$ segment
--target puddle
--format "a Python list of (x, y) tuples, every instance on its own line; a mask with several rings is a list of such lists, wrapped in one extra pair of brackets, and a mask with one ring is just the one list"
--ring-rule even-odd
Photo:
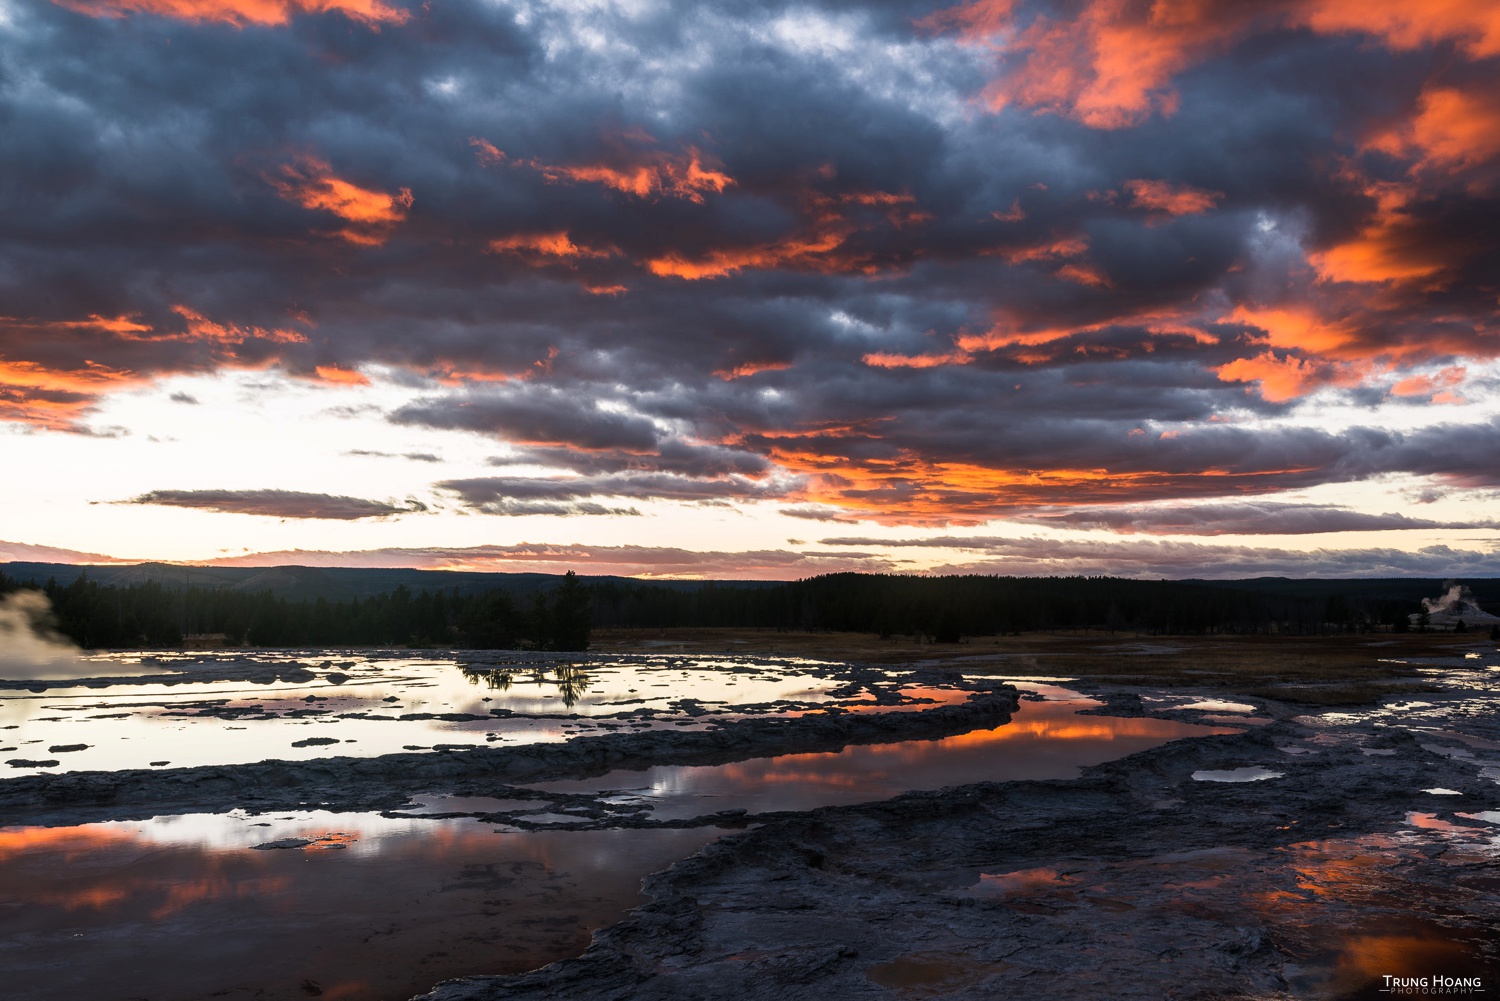
[[(397, 1001), (428, 990), (438, 981), (465, 974), (519, 972), (576, 954), (586, 948), (590, 934), (646, 900), (638, 891), (641, 877), (695, 851), (718, 836), (716, 829), (501, 833), (475, 821), (395, 820), (371, 814), (309, 813), (258, 818), (236, 814), (168, 816), (145, 822), (0, 830), (0, 964), (5, 970), (5, 997), (14, 1001), (137, 998), (165, 1001), (322, 997), (350, 1001)], [(287, 843), (281, 850), (252, 850), (272, 842)]]
[(1483, 811), (1475, 813), (1459, 813), (1456, 815), (1468, 819), (1478, 820), (1492, 824), (1500, 824), (1500, 811)]
[(422, 794), (412, 796), (410, 804), (391, 812), (414, 816), (452, 814), (496, 813), (529, 809), (538, 805), (536, 801), (520, 799), (507, 799), (479, 796), (460, 796), (436, 794)]
[(1408, 830), (1386, 835), (1292, 844), (1274, 854), (1296, 874), (1295, 891), (1264, 894), (1250, 905), (1270, 917), (1293, 946), (1286, 974), (1295, 996), (1342, 1001), (1409, 996), (1478, 996), (1469, 990), (1396, 990), (1392, 978), (1414, 979), (1455, 978), (1479, 977), (1492, 987), (1500, 970), (1494, 959), (1500, 949), (1492, 908), (1494, 847), (1483, 837), (1491, 832), (1444, 822), (1431, 813), (1408, 813)]
[[(1384, 927), (1351, 935), (1340, 946), (1333, 963), (1332, 975), (1320, 985), (1319, 996), (1346, 1001), (1371, 1001), (1396, 997), (1442, 997), (1485, 996), (1484, 983), (1494, 984), (1494, 970), (1476, 952), (1479, 942), (1455, 940), (1450, 931), (1429, 921), (1414, 920), (1403, 922), (1387, 922)], [(1471, 984), (1479, 990), (1464, 989)]]
[(1247, 766), (1232, 769), (1216, 770), (1197, 770), (1192, 773), (1192, 780), (1199, 781), (1229, 783), (1249, 782), (1279, 778), (1285, 774), (1260, 766)]
[(1, 776), (92, 770), (239, 764), (275, 759), (302, 760), (331, 756), (375, 756), (403, 751), (562, 741), (578, 734), (659, 727), (763, 713), (797, 714), (836, 703), (860, 710), (921, 709), (968, 698), (963, 690), (890, 686), (906, 703), (868, 706), (875, 697), (867, 690), (842, 699), (832, 693), (847, 681), (847, 668), (810, 660), (649, 655), (605, 656), (564, 661), (555, 657), (453, 652), (409, 653), (261, 651), (229, 654), (105, 654), (86, 661), (101, 677), (86, 681), (0, 682)]
[(1257, 707), (1247, 704), (1220, 700), (1207, 699), (1170, 707), (1179, 710), (1199, 710), (1216, 712), (1239, 713), (1253, 713), (1257, 711)]
[(1077, 777), (1083, 767), (1115, 759), (1183, 737), (1241, 732), (1230, 728), (1205, 726), (1147, 717), (1127, 718), (1078, 714), (1101, 704), (1060, 688), (1021, 684), (1022, 689), (1045, 688), (1055, 697), (1023, 701), (1009, 724), (940, 739), (851, 746), (837, 752), (784, 755), (711, 766), (657, 766), (644, 770), (617, 770), (596, 778), (535, 784), (532, 788), (557, 793), (615, 793), (638, 800), (657, 819), (689, 819), (736, 808), (750, 812), (793, 811), (886, 799), (904, 792), (981, 782)]
[(1018, 894), (1055, 891), (1073, 884), (1075, 880), (1051, 867), (1042, 867), (997, 874), (980, 873), (978, 882), (964, 889), (964, 894), (978, 898), (1000, 898)]
[(1486, 828), (1461, 825), (1443, 820), (1433, 813), (1418, 811), (1409, 811), (1406, 816), (1406, 823), (1411, 826), (1426, 830), (1434, 830), (1467, 837), (1481, 837), (1493, 833)]

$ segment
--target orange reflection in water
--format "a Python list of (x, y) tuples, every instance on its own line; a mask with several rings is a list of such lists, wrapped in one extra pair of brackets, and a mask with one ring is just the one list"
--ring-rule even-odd
[[(1348, 839), (1300, 842), (1275, 852), (1289, 871), (1295, 890), (1277, 889), (1248, 894), (1245, 901), (1268, 920), (1301, 957), (1297, 962), (1306, 968), (1294, 986), (1315, 996), (1346, 999), (1386, 997), (1384, 977), (1493, 975), (1482, 940), (1495, 938), (1465, 900), (1466, 891), (1455, 877), (1464, 870), (1467, 859), (1452, 851), (1442, 852), (1443, 872), (1422, 872), (1421, 865), (1433, 843), (1377, 834)], [(1426, 814), (1409, 814), (1412, 826), (1448, 836), (1470, 833)], [(1488, 856), (1474, 860), (1487, 866)]]
[(971, 895), (986, 896), (1056, 890), (1076, 883), (1077, 879), (1060, 873), (1054, 868), (1042, 867), (997, 874), (981, 873), (979, 881), (968, 889)]
[(1335, 972), (1335, 984), (1354, 984), (1381, 979), (1385, 975), (1400, 976), (1420, 975), (1438, 971), (1451, 976), (1453, 971), (1472, 965), (1465, 948), (1460, 944), (1433, 934), (1373, 934), (1350, 937), (1344, 944)]
[[(715, 831), (623, 831), (499, 834), (475, 822), (393, 821), (370, 815), (337, 818), (339, 835), (311, 820), (269, 823), (260, 817), (201, 816), (140, 823), (0, 830), (0, 948), (7, 957), (6, 1001), (50, 1001), (55, 998), (151, 997), (154, 1001), (187, 1001), (208, 996), (303, 997), (372, 1001), (409, 997), (446, 978), (467, 974), (517, 972), (578, 953), (592, 933), (640, 902), (639, 879), (696, 850), (715, 836)], [(253, 849), (251, 845), (295, 836), (320, 837), (343, 850)]]
[[(743, 808), (751, 813), (805, 809), (889, 798), (904, 792), (981, 782), (1074, 777), (1084, 767), (1124, 756), (1182, 737), (1241, 732), (1236, 728), (1202, 726), (1161, 719), (1077, 715), (1097, 702), (1082, 700), (1025, 702), (1006, 725), (938, 739), (848, 746), (839, 751), (781, 755), (713, 766), (659, 766), (642, 771), (614, 771), (596, 779), (539, 784), (539, 788), (555, 791), (648, 789), (655, 817), (663, 819), (706, 815), (727, 807)], [(949, 700), (950, 689), (933, 692)]]

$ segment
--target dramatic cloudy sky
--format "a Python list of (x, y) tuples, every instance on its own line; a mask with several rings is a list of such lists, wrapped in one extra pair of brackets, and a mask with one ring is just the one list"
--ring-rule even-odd
[(0, 558), (169, 559), (784, 577), (842, 569), (1193, 575), (1500, 574), (1500, 12), (1492, 0), (973, 0), (952, 5), (912, 0), (0, 0), (0, 550)]

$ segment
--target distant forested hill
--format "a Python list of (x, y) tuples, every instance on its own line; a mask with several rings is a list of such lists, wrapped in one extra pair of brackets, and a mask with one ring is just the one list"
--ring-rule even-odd
[[(1023, 577), (836, 574), (789, 582), (655, 582), (623, 578), (339, 568), (188, 568), (157, 563), (120, 568), (8, 563), (0, 568), (0, 591), (39, 586), (50, 597), (60, 631), (90, 648), (172, 647), (193, 635), (222, 635), (230, 645), (279, 646), (382, 645), (576, 650), (586, 648), (590, 628), (740, 627), (920, 635), (942, 643), (966, 637), (1025, 631), (1095, 629), (1163, 634), (1292, 632), (1300, 634), (1406, 628), (1408, 616), (1445, 591), (1447, 581), (1413, 579), (1327, 580), (1145, 581), (1104, 577)], [(1479, 606), (1500, 613), (1500, 580), (1467, 581)]]
[[(499, 589), (522, 599), (556, 587), (561, 575), (537, 573), (507, 573), (419, 570), (403, 568), (328, 568), (297, 566), (258, 567), (188, 566), (161, 563), (91, 566), (54, 563), (14, 562), (0, 564), (0, 571), (13, 580), (41, 585), (51, 580), (65, 586), (82, 577), (101, 585), (120, 587), (156, 583), (169, 590), (191, 588), (209, 591), (227, 590), (253, 594), (268, 591), (278, 597), (295, 600), (368, 598), (391, 592), (403, 585), (413, 592), (438, 591), (477, 594)], [(629, 578), (590, 577), (591, 581), (633, 582)], [(681, 582), (680, 586), (697, 587), (699, 582)]]

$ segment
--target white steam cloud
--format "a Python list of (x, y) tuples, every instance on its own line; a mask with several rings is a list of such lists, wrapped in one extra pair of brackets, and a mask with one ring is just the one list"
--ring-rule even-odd
[[(1442, 627), (1455, 626), (1461, 621), (1469, 628), (1479, 625), (1486, 626), (1500, 624), (1500, 618), (1482, 610), (1475, 601), (1469, 588), (1454, 581), (1449, 581), (1445, 584), (1446, 592), (1438, 599), (1422, 598), (1422, 605), (1429, 618), (1429, 625)], [(1421, 614), (1412, 617), (1415, 621)]]
[(22, 590), (0, 597), (0, 679), (17, 681), (67, 679), (93, 676), (97, 669), (82, 660), (80, 648), (54, 630), (50, 602), (46, 595), (37, 591)]

